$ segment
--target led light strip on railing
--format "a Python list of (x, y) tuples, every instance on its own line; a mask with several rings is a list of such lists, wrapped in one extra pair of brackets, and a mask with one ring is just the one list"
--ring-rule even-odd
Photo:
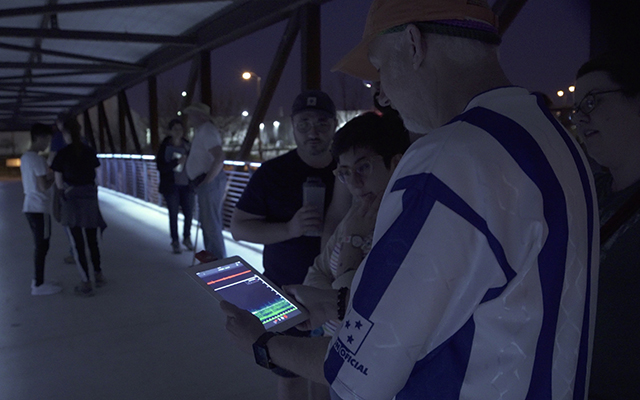
[(155, 156), (153, 155), (149, 155), (127, 154), (116, 154), (104, 153), (102, 154), (97, 154), (98, 159), (99, 158), (112, 158), (133, 159), (154, 160), (155, 160)]
[[(151, 160), (155, 160), (155, 156), (153, 155), (124, 154), (101, 153), (96, 155), (98, 158), (102, 158), (109, 159), (107, 158), (134, 159)], [(225, 165), (238, 166), (244, 166), (248, 164), (250, 167), (257, 168), (261, 167), (261, 163), (255, 162), (249, 162), (229, 160), (225, 160), (224, 163)]]

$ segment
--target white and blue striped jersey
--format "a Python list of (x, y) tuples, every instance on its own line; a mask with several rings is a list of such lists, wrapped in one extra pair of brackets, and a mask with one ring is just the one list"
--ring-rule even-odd
[(349, 309), (330, 346), (325, 361), (325, 375), (335, 394), (344, 399), (457, 399), (585, 399), (596, 298), (598, 263), (598, 218), (592, 178), (579, 146), (551, 115), (541, 99), (520, 88), (508, 86), (477, 95), (459, 117), (415, 142), (400, 162), (385, 193), (377, 219), (372, 250), (359, 269), (354, 280)]

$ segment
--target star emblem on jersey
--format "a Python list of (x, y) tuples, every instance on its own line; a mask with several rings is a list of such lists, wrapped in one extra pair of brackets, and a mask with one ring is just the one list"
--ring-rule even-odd
[(338, 337), (346, 350), (353, 354), (356, 354), (362, 344), (373, 326), (372, 322), (360, 315), (352, 308), (348, 313), (344, 320), (342, 329), (340, 329)]

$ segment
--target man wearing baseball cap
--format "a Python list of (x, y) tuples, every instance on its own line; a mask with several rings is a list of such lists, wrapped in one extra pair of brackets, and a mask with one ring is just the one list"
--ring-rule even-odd
[[(333, 174), (336, 164), (330, 152), (330, 145), (337, 126), (335, 105), (328, 95), (322, 91), (312, 90), (298, 94), (292, 106), (291, 115), (294, 137), (297, 148), (283, 155), (265, 162), (253, 175), (236, 206), (232, 219), (230, 229), (234, 239), (264, 244), (263, 263), (265, 276), (279, 286), (302, 283), (308, 270), (321, 250), (321, 237), (306, 235), (311, 231), (322, 231), (322, 221), (333, 195), (335, 178)], [(279, 399), (306, 399), (307, 381), (287, 371), (275, 370), (279, 377)], [(303, 206), (303, 185), (309, 177), (318, 178), (325, 186), (325, 209), (319, 210), (311, 206)]]
[[(318, 364), (321, 344), (274, 337), (266, 345), (271, 362), (329, 384), (336, 399), (585, 399), (598, 272), (598, 241), (596, 201), (586, 159), (575, 142), (550, 114), (542, 99), (510, 83), (498, 63), (497, 19), (484, 0), (375, 0), (370, 9), (362, 41), (335, 68), (358, 77), (380, 83), (379, 103), (397, 108), (408, 130), (423, 134), (406, 152), (389, 183), (378, 213), (372, 249), (354, 278), (348, 306), (341, 327), (328, 345), (322, 369)], [(248, 315), (223, 303), (223, 309), (229, 315), (227, 327), (243, 349), (262, 332)], [(315, 315), (318, 303), (299, 290), (296, 297)], [(305, 357), (311, 362), (308, 367), (295, 362)]]

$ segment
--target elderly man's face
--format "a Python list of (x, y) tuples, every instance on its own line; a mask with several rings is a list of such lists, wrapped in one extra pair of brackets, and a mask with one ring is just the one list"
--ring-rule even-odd
[(424, 130), (420, 123), (416, 119), (414, 113), (417, 103), (417, 99), (413, 98), (414, 86), (418, 83), (411, 79), (411, 70), (406, 64), (407, 55), (402, 53), (402, 32), (379, 36), (369, 44), (369, 59), (373, 66), (379, 71), (380, 81), (380, 93), (377, 99), (382, 106), (390, 106), (399, 112), (407, 128), (411, 131), (420, 132)]
[[(426, 83), (422, 64), (426, 61), (425, 51), (418, 53), (415, 46), (422, 46), (420, 31), (413, 26), (402, 32), (380, 35), (369, 44), (369, 59), (372, 65), (378, 70), (380, 79), (380, 93), (377, 99), (382, 106), (390, 106), (399, 112), (407, 129), (412, 132), (419, 133), (425, 133), (432, 129), (436, 128), (446, 121), (440, 121), (432, 115), (435, 103), (434, 92)], [(437, 77), (430, 79), (437, 81)]]

